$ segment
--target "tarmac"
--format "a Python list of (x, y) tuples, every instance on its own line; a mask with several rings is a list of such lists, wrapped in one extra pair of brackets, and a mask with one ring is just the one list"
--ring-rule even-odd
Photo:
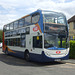
[(70, 59), (66, 60), (63, 60), (63, 62), (68, 63), (75, 64), (75, 59)]

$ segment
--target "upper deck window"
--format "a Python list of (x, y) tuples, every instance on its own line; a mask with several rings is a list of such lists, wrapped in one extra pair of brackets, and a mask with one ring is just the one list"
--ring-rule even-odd
[(31, 24), (31, 16), (27, 16), (26, 18), (25, 16), (25, 25), (27, 25)]
[(46, 23), (52, 23), (57, 24), (61, 24), (65, 25), (66, 24), (65, 20), (65, 16), (63, 14), (55, 12), (43, 12), (43, 22)]
[(15, 30), (18, 26), (18, 21), (15, 21), (14, 24), (14, 28)]
[(32, 23), (37, 23), (39, 21), (40, 15), (39, 13), (35, 13), (37, 14), (33, 14), (32, 17)]
[(7, 25), (6, 29), (8, 32), (9, 28), (10, 30), (9, 25)]
[(23, 27), (24, 25), (24, 19), (23, 18), (19, 20), (19, 27)]
[(13, 28), (13, 23), (11, 23), (10, 26), (10, 30), (14, 29)]

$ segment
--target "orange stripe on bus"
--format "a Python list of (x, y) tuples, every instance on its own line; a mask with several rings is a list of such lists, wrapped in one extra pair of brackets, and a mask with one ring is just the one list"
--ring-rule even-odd
[(21, 17), (24, 18), (29, 16), (31, 15), (27, 15), (25, 16)]
[(9, 46), (4, 45), (4, 51), (7, 47), (8, 48), (8, 51), (10, 52), (17, 53), (13, 51), (9, 48), (8, 47)]
[(8, 50), (8, 51), (14, 53), (16, 52), (12, 51), (9, 47)]
[(42, 33), (41, 29), (38, 23), (36, 24), (35, 25), (40, 29), (38, 30)]

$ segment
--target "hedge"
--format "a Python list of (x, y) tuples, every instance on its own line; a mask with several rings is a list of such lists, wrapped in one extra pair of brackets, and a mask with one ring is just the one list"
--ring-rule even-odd
[[(74, 40), (70, 40), (70, 47), (69, 58), (74, 59), (75, 59), (75, 41)], [(65, 44), (66, 45), (64, 40), (62, 43), (62, 47), (65, 48)], [(60, 42), (58, 42), (59, 44), (59, 48), (60, 46)], [(67, 43), (67, 45), (68, 45), (68, 44)]]
[(74, 59), (75, 59), (75, 41), (71, 40), (70, 43), (70, 51), (69, 58)]
[(4, 31), (0, 30), (0, 42), (2, 42), (2, 32)]

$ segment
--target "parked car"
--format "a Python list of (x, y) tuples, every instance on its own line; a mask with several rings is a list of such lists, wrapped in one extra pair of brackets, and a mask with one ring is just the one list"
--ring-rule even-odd
[(0, 42), (0, 48), (2, 48), (2, 42)]

